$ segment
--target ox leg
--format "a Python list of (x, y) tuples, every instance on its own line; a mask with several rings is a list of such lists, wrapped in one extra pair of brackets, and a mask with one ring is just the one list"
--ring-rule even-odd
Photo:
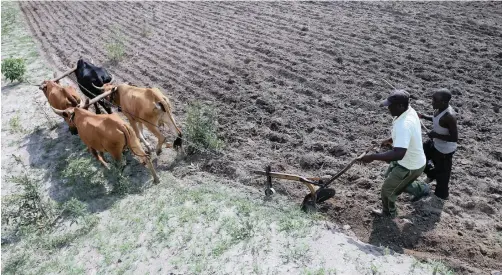
[(125, 166), (125, 162), (122, 161), (122, 152), (119, 148), (118, 150), (114, 150), (111, 152), (110, 153), (115, 162), (115, 167), (122, 171), (122, 170)]
[(104, 160), (102, 152), (99, 152), (99, 153), (94, 149), (90, 147), (88, 147), (89, 152), (99, 161), (108, 169), (110, 169), (109, 165)]
[(104, 109), (108, 114), (112, 114), (112, 112), (111, 108), (106, 106), (104, 102), (100, 101), (99, 102), (99, 103)]
[(99, 108), (97, 103), (93, 103), (95, 104), (93, 105), (95, 109), (96, 114), (101, 114), (101, 112)]
[(148, 153), (152, 152), (151, 151), (151, 148), (149, 143), (146, 140), (143, 134), (143, 131), (141, 123), (139, 123), (131, 117), (131, 116), (125, 113), (124, 113), (128, 120), (129, 120), (130, 124), (134, 131), (137, 137), (144, 143)]
[(157, 147), (156, 148), (156, 152), (158, 156), (162, 151), (162, 146), (166, 139), (166, 137), (162, 135), (162, 134), (156, 126), (150, 124), (146, 124), (146, 127), (157, 137), (158, 141)]
[(143, 161), (147, 164), (146, 165), (153, 177), (153, 182), (154, 184), (158, 184), (160, 181), (158, 177), (151, 161), (149, 157), (143, 157)]
[(135, 121), (137, 132), (137, 134), (141, 141), (144, 142), (145, 146), (147, 147), (147, 151), (150, 153), (152, 150), (150, 145), (146, 140), (143, 133), (143, 124)]

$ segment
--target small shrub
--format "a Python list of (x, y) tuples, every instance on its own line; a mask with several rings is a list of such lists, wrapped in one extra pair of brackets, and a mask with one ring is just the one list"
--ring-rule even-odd
[(26, 73), (26, 69), (25, 60), (21, 58), (7, 58), (2, 61), (1, 66), (1, 73), (8, 79), (12, 82), (15, 80), (22, 82), (24, 78), (24, 74)]
[(84, 216), (88, 214), (87, 207), (85, 204), (75, 198), (71, 198), (71, 199), (67, 201), (60, 206), (61, 216), (67, 218), (74, 220), (80, 217)]
[(21, 187), (21, 194), (11, 196), (8, 200), (4, 200), (6, 209), (2, 213), (2, 220), (8, 224), (15, 226), (15, 227), (22, 226), (34, 225), (40, 228), (47, 226), (52, 220), (54, 216), (54, 205), (49, 201), (43, 198), (40, 184), (37, 180), (32, 178), (25, 174), (20, 176), (11, 177), (7, 180), (18, 185)]
[(207, 106), (205, 106), (197, 102), (190, 104), (188, 111), (185, 134), (187, 141), (188, 141), (187, 150), (189, 154), (200, 153), (219, 150), (224, 145), (217, 135), (217, 116), (215, 110)]
[(61, 175), (64, 178), (68, 180), (68, 184), (73, 185), (83, 185), (89, 187), (99, 185), (103, 183), (102, 174), (100, 170), (96, 167), (97, 165), (94, 160), (87, 156), (83, 157), (84, 156), (78, 157), (70, 154), (66, 161), (67, 166), (62, 170)]
[(110, 61), (117, 62), (123, 59), (123, 58), (125, 54), (125, 38), (120, 34), (119, 34), (117, 30), (114, 35), (112, 37), (112, 41), (107, 44), (106, 45), (107, 55)]

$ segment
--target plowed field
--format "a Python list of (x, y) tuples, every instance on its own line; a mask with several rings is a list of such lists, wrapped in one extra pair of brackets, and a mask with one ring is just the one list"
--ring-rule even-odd
[[(433, 196), (412, 204), (403, 194), (398, 201), (399, 212), (413, 221), (414, 225), (403, 228), (395, 226), (389, 219), (371, 217), (367, 208), (379, 206), (379, 190), (383, 180), (384, 163), (373, 163), (367, 166), (356, 165), (335, 184), (338, 196), (323, 205), (322, 210), (338, 223), (350, 225), (359, 238), (370, 243), (389, 247), (397, 251), (445, 260), (460, 273), (479, 273), (502, 269), (502, 129), (500, 109), (502, 102), (502, 2), (437, 2), (423, 3), (363, 2), (151, 2), (147, 3), (97, 2), (20, 2), (25, 17), (45, 56), (55, 69), (62, 71), (72, 67), (80, 56), (109, 69), (119, 81), (127, 81), (139, 86), (156, 86), (172, 98), (178, 120), (184, 121), (188, 104), (196, 99), (213, 105), (219, 113), (220, 132), (226, 146), (223, 155), (215, 159), (199, 160), (205, 170), (230, 179), (262, 187), (264, 181), (248, 172), (271, 164), (275, 170), (308, 175), (334, 174), (373, 141), (389, 137), (391, 120), (387, 110), (377, 105), (390, 91), (384, 79), (397, 87), (406, 88), (412, 95), (414, 109), (431, 114), (430, 96), (434, 88), (450, 88), (454, 95), (451, 105), (458, 111), (461, 142), (454, 158), (450, 200), (443, 202)], [(125, 57), (118, 63), (108, 62), (106, 47), (121, 35), (125, 46)], [(307, 191), (304, 187), (292, 182), (281, 182), (276, 186), (279, 192), (289, 193), (299, 203)]]

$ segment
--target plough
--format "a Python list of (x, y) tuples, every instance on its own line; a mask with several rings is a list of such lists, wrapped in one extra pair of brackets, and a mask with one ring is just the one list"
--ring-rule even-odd
[[(359, 160), (376, 147), (373, 145), (366, 149), (362, 154), (355, 158), (340, 171), (335, 175), (328, 179), (324, 179), (320, 177), (305, 177), (297, 175), (285, 173), (273, 172), (272, 173), (270, 165), (266, 167), (265, 171), (255, 170), (253, 173), (266, 176), (267, 177), (265, 193), (266, 197), (271, 197), (275, 192), (272, 183), (272, 178), (288, 180), (301, 182), (309, 189), (310, 193), (305, 196), (301, 206), (301, 209), (306, 212), (312, 212), (317, 210), (316, 204), (321, 203), (335, 196), (336, 192), (334, 188), (327, 188), (330, 184), (341, 176), (347, 171)], [(316, 191), (316, 187), (318, 187)]]

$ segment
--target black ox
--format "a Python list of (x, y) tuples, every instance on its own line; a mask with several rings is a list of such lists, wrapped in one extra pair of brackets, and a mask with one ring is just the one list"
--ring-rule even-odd
[[(108, 73), (106, 69), (94, 65), (81, 59), (78, 59), (77, 66), (75, 71), (75, 75), (79, 84), (79, 88), (86, 97), (92, 99), (99, 95), (103, 93), (103, 91), (95, 88), (94, 86), (101, 87), (106, 83), (111, 83), (113, 79), (112, 75)], [(100, 100), (98, 103), (102, 106), (108, 114), (111, 114), (112, 112), (110, 105)], [(101, 114), (101, 112), (97, 104), (97, 103), (93, 103), (97, 114)]]

